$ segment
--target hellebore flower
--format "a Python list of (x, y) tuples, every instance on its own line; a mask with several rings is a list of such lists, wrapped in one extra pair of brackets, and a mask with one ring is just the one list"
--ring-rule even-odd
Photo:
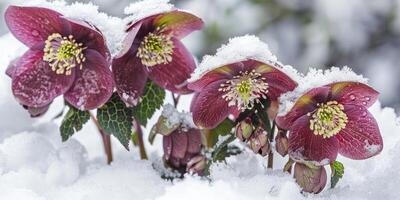
[(37, 7), (25, 7), (9, 6), (5, 13), (5, 19), (10, 31), (16, 38), (29, 47), (29, 50), (17, 60), (11, 64), (6, 73), (12, 78), (12, 90), (17, 101), (28, 108), (43, 111), (57, 96), (64, 95), (65, 100), (75, 107), (82, 110), (88, 110), (97, 108), (106, 102), (112, 94), (113, 86), (113, 81), (111, 72), (109, 68), (110, 64), (110, 54), (103, 37), (102, 33), (93, 26), (84, 21), (67, 18), (59, 13), (49, 9)]
[(200, 155), (202, 146), (201, 139), (201, 135), (200, 130), (192, 128), (187, 130), (179, 128), (168, 135), (163, 137), (163, 143), (164, 157), (163, 157), (167, 164), (176, 169), (180, 169), (182, 168), (186, 169), (188, 163), (196, 156)]
[(326, 184), (327, 180), (327, 176), (325, 168), (322, 166), (311, 168), (306, 165), (300, 163), (296, 163), (294, 169), (294, 179), (295, 177), (297, 183), (302, 187), (304, 192), (314, 193), (318, 193), (322, 191), (324, 188)]
[(261, 99), (268, 99), (275, 102), (279, 96), (283, 93), (293, 90), (297, 84), (287, 75), (278, 69), (279, 63), (265, 63), (250, 59), (219, 67), (207, 73), (199, 79), (189, 84), (189, 88), (197, 92), (192, 101), (191, 109), (194, 121), (198, 127), (211, 129), (214, 128), (231, 114), (235, 115), (246, 110), (252, 109), (256, 103), (259, 103)]
[(123, 43), (123, 48), (117, 56), (113, 60), (112, 69), (116, 83), (117, 91), (123, 101), (129, 106), (135, 106), (142, 94), (148, 77), (158, 85), (175, 93), (186, 94), (191, 92), (186, 86), (185, 82), (196, 67), (193, 57), (180, 40), (193, 31), (203, 28), (203, 23), (201, 19), (189, 13), (177, 10), (171, 11), (147, 17), (136, 22), (128, 26), (127, 31), (127, 35)]
[(328, 164), (336, 159), (338, 153), (346, 157), (357, 160), (362, 159), (366, 159), (380, 153), (383, 147), (383, 143), (377, 122), (367, 108), (371, 106), (378, 98), (378, 92), (364, 84), (356, 82), (339, 82), (312, 89), (299, 98), (290, 111), (284, 116), (279, 116), (275, 119), (279, 127), (289, 131), (289, 154), (293, 160), (304, 163), (308, 163), (319, 166)]
[(278, 132), (275, 138), (275, 148), (278, 153), (283, 157), (287, 155), (288, 153), (288, 139), (286, 135), (283, 130), (278, 130)]
[(249, 146), (252, 150), (254, 153), (258, 153), (263, 156), (267, 156), (270, 153), (271, 149), (270, 142), (269, 142), (267, 134), (268, 134), (265, 130), (260, 127), (258, 127), (252, 134), (249, 139)]

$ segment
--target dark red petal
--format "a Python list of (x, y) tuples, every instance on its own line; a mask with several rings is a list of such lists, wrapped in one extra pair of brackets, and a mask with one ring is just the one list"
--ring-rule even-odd
[(194, 97), (192, 101), (191, 110), (193, 114), (193, 118), (194, 122), (198, 127), (203, 128), (211, 129), (216, 127), (220, 123), (227, 118), (230, 113), (234, 113), (234, 111), (238, 108), (234, 106), (229, 107), (227, 101), (222, 98), (224, 92), (218, 91), (221, 84), (226, 82), (226, 80), (220, 80), (222, 81), (217, 81), (204, 88), (199, 94)]
[(183, 133), (188, 135), (188, 146), (187, 150), (189, 154), (190, 153), (195, 154), (200, 153), (201, 149), (202, 142), (201, 141), (201, 135), (200, 130), (191, 128), (193, 129), (189, 129), (186, 133)]
[(116, 85), (117, 91), (122, 100), (126, 103), (127, 106), (135, 106), (139, 102), (139, 98), (142, 96), (147, 80), (147, 73), (144, 67), (141, 63), (140, 59), (133, 57), (125, 56), (118, 59), (114, 59), (112, 66), (113, 74)]
[(157, 65), (152, 67), (146, 67), (149, 71), (149, 78), (161, 87), (162, 87), (175, 93), (186, 94), (192, 92), (187, 87), (185, 83), (191, 74), (194, 70), (196, 66), (192, 55), (180, 41), (174, 38), (173, 40), (174, 46), (172, 58), (172, 61), (168, 64)]
[(379, 94), (377, 91), (365, 84), (356, 82), (337, 82), (339, 83), (334, 83), (329, 85), (332, 89), (332, 98), (342, 104), (349, 104), (363, 106), (368, 108), (369, 107), (373, 104), (375, 103), (378, 98)]
[(195, 91), (200, 91), (205, 87), (213, 82), (223, 79), (229, 79), (238, 74), (234, 74), (235, 71), (228, 65), (224, 65), (226, 66), (219, 67), (207, 73), (200, 78), (200, 79), (193, 82), (189, 83), (188, 88), (189, 88)]
[(153, 23), (155, 27), (164, 27), (163, 31), (166, 33), (172, 33), (175, 37), (180, 39), (184, 37), (192, 32), (196, 30), (199, 30), (203, 28), (204, 24), (202, 20), (196, 16), (187, 12), (182, 11), (178, 10), (174, 10), (174, 11), (163, 13), (155, 16)]
[(33, 7), (29, 7), (9, 6), (5, 13), (5, 20), (7, 25), (9, 29), (16, 38), (26, 45), (31, 48), (43, 48), (44, 42), (48, 37), (50, 35), (54, 33), (61, 33), (62, 27), (60, 20), (61, 14), (52, 10), (45, 8)]
[(76, 41), (83, 44), (83, 46), (87, 47), (88, 49), (92, 49), (97, 51), (98, 52), (105, 58), (108, 60), (110, 59), (110, 53), (107, 46), (104, 38), (101, 32), (93, 26), (85, 21), (63, 17), (60, 17), (61, 20), (66, 26), (63, 33), (65, 36), (68, 35), (72, 35)]
[(330, 94), (330, 88), (328, 87), (320, 87), (312, 89), (299, 98), (291, 109), (286, 115), (282, 116), (277, 116), (275, 120), (276, 120), (278, 126), (283, 129), (288, 130), (298, 118), (316, 109), (317, 107), (317, 103), (321, 103), (326, 102), (328, 101)]
[(71, 104), (75, 107), (82, 110), (89, 110), (97, 108), (104, 104), (111, 97), (113, 90), (114, 83), (113, 81), (112, 74), (109, 68), (109, 64), (103, 56), (99, 52), (92, 50), (85, 50), (86, 61), (82, 70), (76, 69), (77, 74), (76, 79), (70, 90), (64, 94), (65, 99)]
[(163, 139), (163, 144), (164, 158), (167, 160), (169, 160), (171, 156), (172, 150), (172, 136), (170, 135), (166, 136), (164, 136)]
[(17, 66), (18, 60), (21, 58), (17, 58), (13, 60), (9, 63), (9, 64), (6, 70), (6, 75), (10, 77), (11, 79), (13, 76), (13, 75), (17, 68)]
[(14, 95), (19, 102), (20, 103), (29, 107), (42, 107), (49, 104), (53, 99), (67, 91), (71, 86), (75, 77), (74, 73), (71, 75), (58, 75), (54, 72), (51, 69), (47, 62), (43, 61), (43, 52), (41, 51), (28, 50), (18, 61), (12, 77), (12, 88)]
[(383, 147), (383, 143), (382, 139), (378, 125), (376, 121), (370, 112), (363, 106), (349, 105), (345, 105), (345, 112), (348, 117), (348, 122), (345, 128), (335, 137), (338, 139), (340, 147), (339, 149), (339, 153), (344, 156), (349, 158), (358, 160), (362, 159), (366, 159), (376, 155), (382, 151)]
[(295, 121), (290, 131), (289, 140), (289, 154), (292, 159), (299, 162), (306, 162), (310, 161), (315, 163), (312, 164), (320, 166), (328, 164), (336, 159), (338, 153), (339, 145), (338, 141), (335, 137), (325, 138), (325, 140), (322, 136), (316, 135), (313, 132), (309, 127), (309, 120), (308, 116), (303, 116)]
[(272, 100), (277, 100), (279, 96), (280, 96), (284, 93), (294, 90), (297, 85), (298, 84), (287, 75), (278, 69), (268, 64), (260, 63), (256, 68), (257, 72), (262, 74), (268, 84), (268, 97)]
[(188, 136), (186, 133), (182, 132), (178, 129), (179, 130), (175, 131), (171, 134), (172, 140), (172, 157), (182, 159), (184, 158), (187, 151), (188, 145)]
[[(116, 59), (121, 59), (126, 56), (130, 56), (127, 54), (130, 53), (135, 52), (138, 47), (138, 45), (134, 46), (134, 42), (140, 29), (142, 25), (142, 23), (140, 22), (138, 22), (130, 28), (129, 29), (126, 36), (122, 42), (122, 48), (120, 52), (113, 58)], [(132, 56), (136, 56), (134, 55), (129, 55)]]

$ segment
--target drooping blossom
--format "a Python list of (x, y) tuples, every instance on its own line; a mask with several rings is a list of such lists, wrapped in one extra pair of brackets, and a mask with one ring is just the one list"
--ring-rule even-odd
[(46, 8), (34, 7), (27, 7), (9, 6), (5, 13), (5, 19), (9, 29), (14, 36), (30, 49), (11, 64), (6, 73), (12, 78), (12, 90), (15, 97), (19, 103), (30, 109), (43, 112), (57, 96), (64, 95), (65, 100), (76, 108), (83, 110), (88, 110), (97, 108), (106, 102), (112, 94), (113, 86), (113, 81), (111, 72), (109, 68), (110, 64), (110, 54), (102, 34), (98, 29), (87, 22), (80, 20), (68, 18), (57, 12)]
[(294, 177), (296, 181), (303, 190), (305, 192), (313, 193), (317, 193), (321, 192), (324, 188), (326, 184), (327, 180), (327, 174), (325, 168), (322, 166), (315, 167), (311, 168), (308, 166), (304, 164), (300, 163), (296, 163), (294, 167)]
[(199, 79), (189, 84), (189, 88), (193, 90), (197, 93), (192, 101), (191, 110), (193, 113), (193, 118), (196, 125), (202, 128), (214, 128), (231, 114), (236, 115), (241, 112), (251, 109), (262, 99), (268, 99), (275, 102), (279, 96), (283, 93), (293, 90), (297, 84), (287, 75), (280, 70), (280, 64), (276, 63), (265, 63), (251, 59), (246, 60), (233, 63), (218, 67), (213, 70), (208, 72)]
[(123, 42), (123, 48), (117, 56), (113, 60), (112, 69), (116, 83), (117, 91), (123, 101), (129, 106), (135, 106), (142, 94), (148, 77), (158, 85), (175, 93), (185, 94), (191, 92), (186, 86), (185, 82), (196, 67), (192, 54), (186, 48), (180, 40), (190, 33), (203, 27), (203, 23), (201, 19), (187, 12), (176, 10), (170, 11), (150, 16), (128, 25), (126, 38)]
[(367, 109), (378, 99), (378, 92), (364, 84), (356, 82), (339, 82), (311, 89), (299, 98), (291, 109), (286, 115), (277, 117), (276, 121), (279, 127), (289, 131), (289, 154), (294, 161), (320, 166), (328, 164), (336, 159), (338, 153), (346, 157), (357, 160), (364, 159), (374, 156), (380, 153), (383, 147), (383, 143), (377, 122)]

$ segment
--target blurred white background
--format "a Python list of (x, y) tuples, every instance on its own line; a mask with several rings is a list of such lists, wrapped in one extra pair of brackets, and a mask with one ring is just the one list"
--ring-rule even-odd
[[(214, 54), (216, 49), (231, 37), (246, 34), (255, 34), (270, 45), (272, 50), (284, 64), (292, 65), (303, 72), (307, 72), (309, 67), (322, 68), (347, 65), (370, 79), (370, 84), (382, 93), (380, 99), (384, 106), (393, 106), (400, 112), (400, 65), (400, 17), (400, 0), (354, 0), (350, 1), (344, 0), (211, 0), (171, 0), (180, 8), (189, 10), (203, 18), (206, 23), (206, 27), (203, 31), (195, 33), (185, 40), (189, 47), (200, 60), (204, 54)], [(101, 10), (115, 16), (123, 16), (123, 8), (130, 3), (135, 1), (129, 0), (81, 0), (81, 2), (91, 2), (100, 6)], [(23, 0), (0, 0), (0, 35), (7, 33), (7, 29), (4, 24), (3, 12), (7, 5), (25, 1)]]

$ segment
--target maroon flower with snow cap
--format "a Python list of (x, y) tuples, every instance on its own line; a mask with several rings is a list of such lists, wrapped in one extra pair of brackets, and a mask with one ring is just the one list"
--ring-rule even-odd
[(127, 35), (123, 43), (123, 48), (119, 54), (114, 58), (112, 66), (113, 71), (118, 93), (124, 102), (129, 106), (133, 106), (137, 104), (139, 99), (143, 92), (148, 77), (158, 85), (175, 93), (185, 94), (192, 92), (185, 86), (185, 82), (196, 67), (192, 54), (186, 48), (180, 40), (193, 31), (203, 28), (203, 23), (201, 19), (189, 13), (177, 9), (166, 12), (149, 16), (142, 19), (129, 25), (127, 29)]
[(106, 102), (112, 94), (113, 86), (113, 81), (111, 71), (109, 70), (110, 62), (110, 54), (102, 34), (98, 29), (84, 21), (67, 18), (59, 13), (49, 9), (37, 7), (25, 7), (11, 6), (6, 10), (5, 19), (7, 24), (12, 34), (29, 48), (27, 52), (11, 64), (6, 73), (12, 78), (12, 90), (17, 100), (23, 105), (31, 109), (38, 108), (46, 108), (57, 96), (64, 95), (65, 100), (75, 107), (84, 110), (94, 109), (100, 106)]
[(377, 122), (367, 108), (371, 106), (378, 98), (378, 92), (364, 84), (356, 82), (338, 82), (312, 89), (299, 98), (291, 109), (286, 115), (277, 117), (276, 121), (279, 126), (284, 129), (289, 130), (289, 154), (291, 158), (299, 162), (310, 163), (319, 166), (328, 164), (336, 159), (338, 153), (346, 157), (357, 160), (362, 159), (366, 159), (380, 153), (383, 147), (383, 143)]
[(230, 115), (237, 117), (241, 112), (253, 109), (255, 105), (266, 99), (271, 102), (276, 101), (280, 95), (294, 89), (298, 84), (284, 72), (284, 68), (270, 51), (268, 45), (255, 36), (247, 35), (230, 39), (229, 43), (218, 49), (216, 54), (212, 56), (205, 56), (203, 60), (190, 79), (188, 87), (196, 92), (191, 104), (191, 108), (194, 122), (198, 127), (210, 129), (214, 128)]

